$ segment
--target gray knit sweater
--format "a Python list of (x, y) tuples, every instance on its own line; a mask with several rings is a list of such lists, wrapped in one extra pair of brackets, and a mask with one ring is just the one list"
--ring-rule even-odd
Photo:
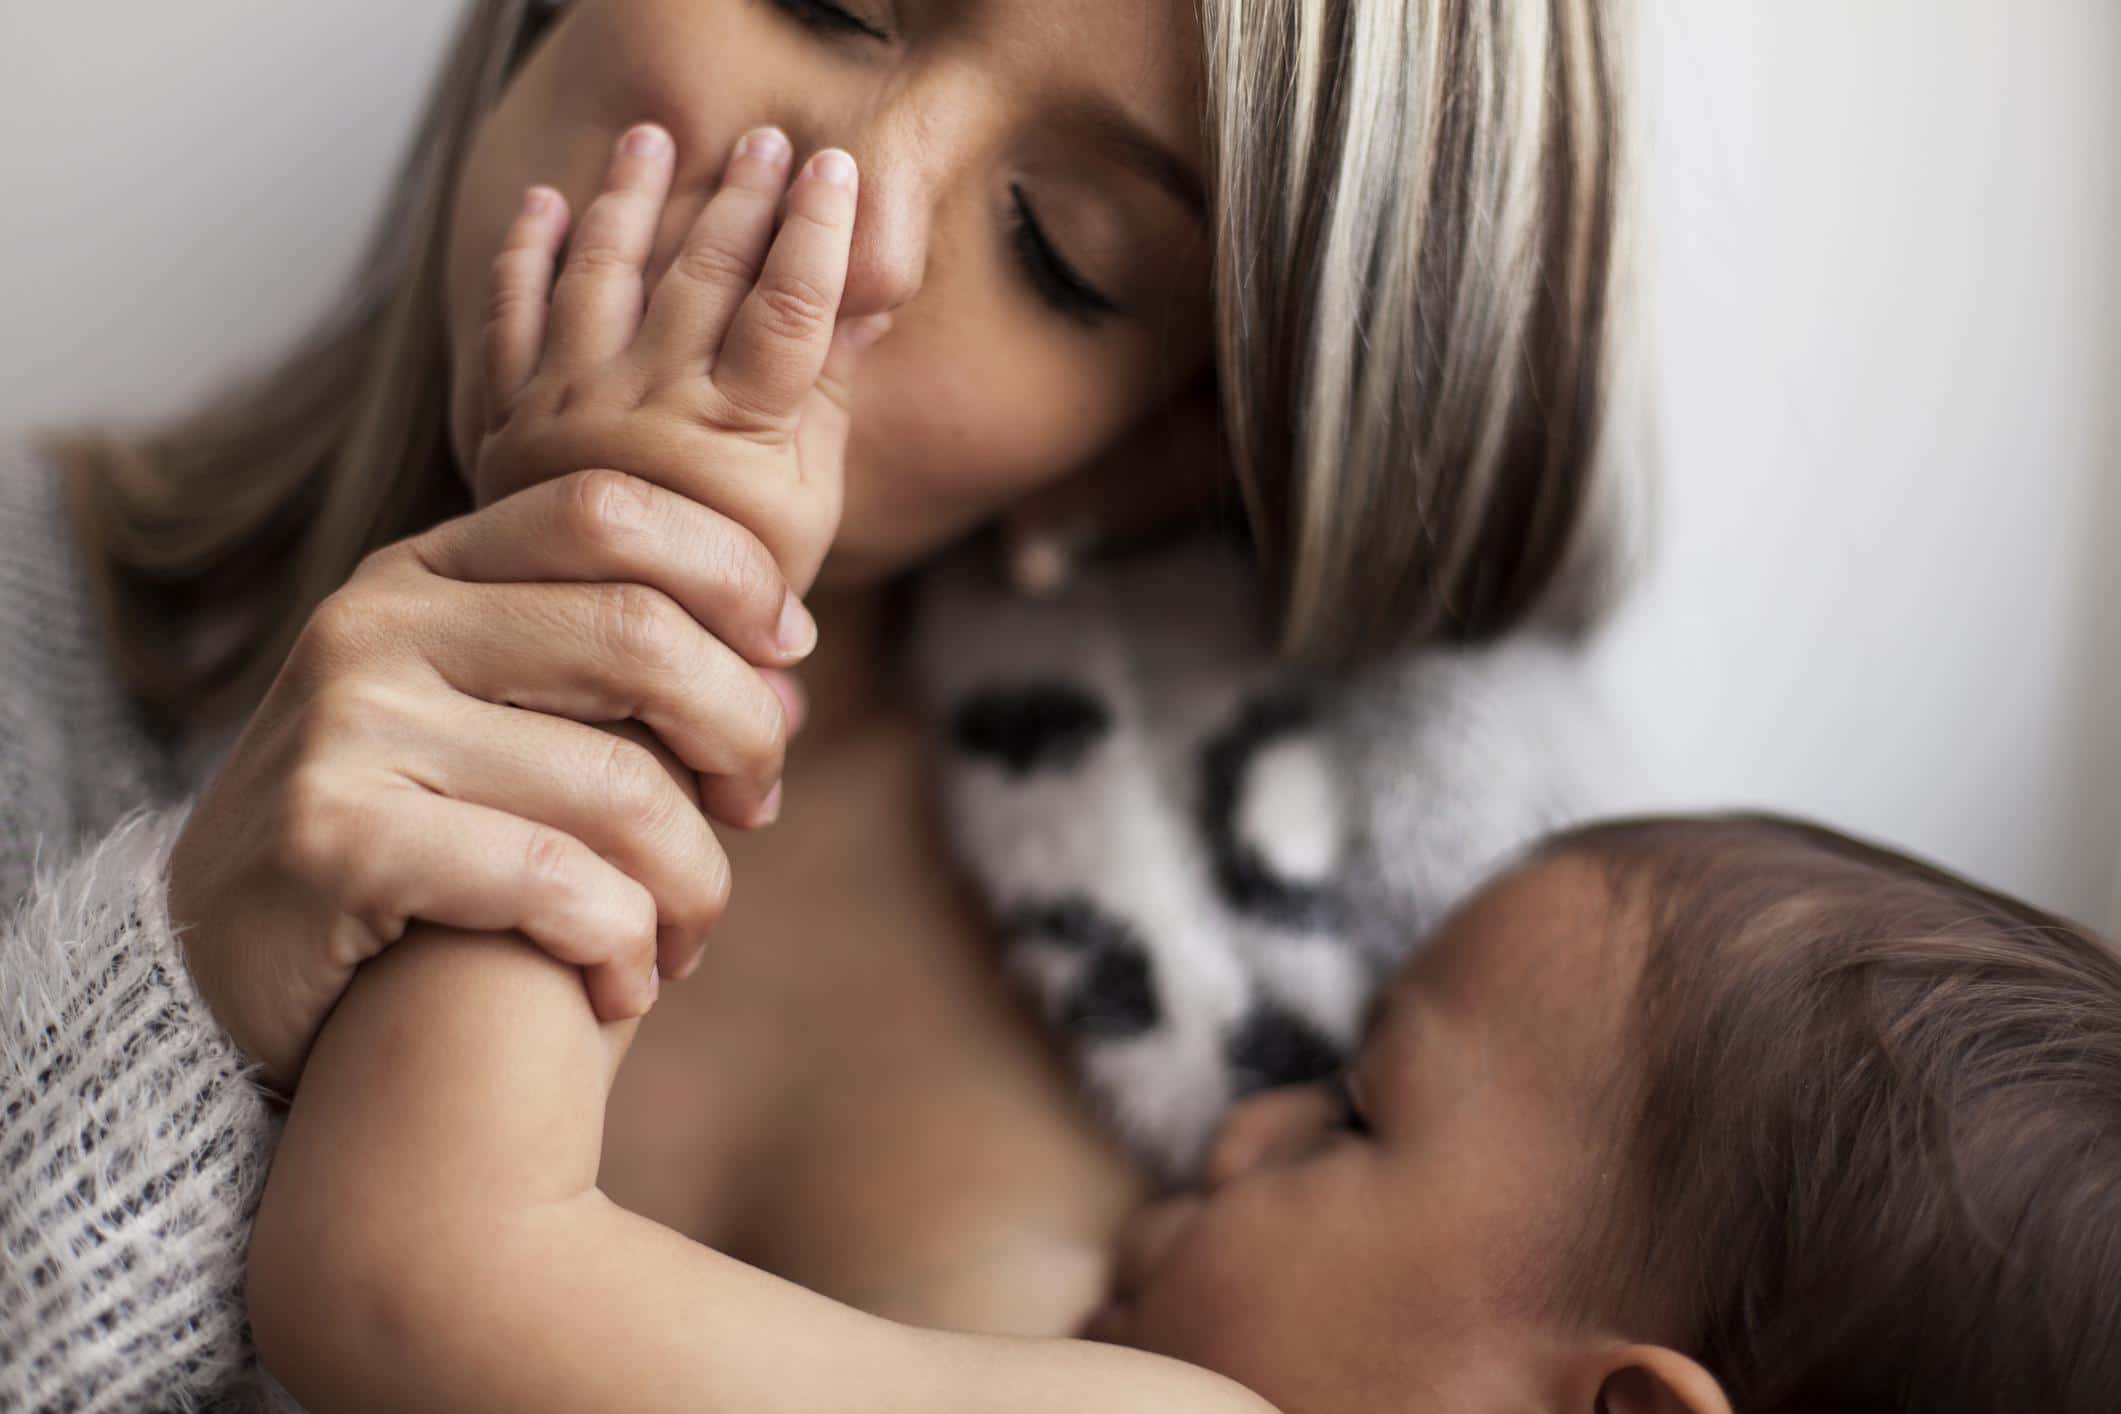
[[(908, 657), (944, 748), (943, 786), (960, 856), (995, 913), (1010, 966), (1034, 992), (1092, 1097), (1143, 1158), (1183, 1176), (1229, 1101), (1258, 1087), (1321, 1075), (1350, 1048), (1369, 991), (1430, 924), (1498, 861), (1541, 831), (1591, 811), (1627, 778), (1569, 653), (1533, 639), (1478, 653), (1418, 653), (1337, 682), (1292, 678), (1271, 666), (1241, 563), (1214, 544), (1196, 543), (1098, 567), (1050, 602), (1011, 597), (969, 556), (925, 574)], [(195, 989), (164, 906), (168, 852), (189, 805), (233, 735), (181, 739), (161, 730), (116, 681), (101, 646), (51, 468), (15, 448), (0, 454), (0, 1411), (294, 1408), (254, 1360), (242, 1303), (244, 1252), (281, 1118)]]

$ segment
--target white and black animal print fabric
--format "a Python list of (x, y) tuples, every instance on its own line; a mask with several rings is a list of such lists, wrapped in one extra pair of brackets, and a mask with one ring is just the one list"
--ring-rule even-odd
[(1085, 567), (1059, 596), (1038, 601), (1002, 593), (983, 553), (973, 549), (925, 576), (915, 623), (915, 670), (946, 743), (945, 799), (955, 843), (1004, 926), (1008, 962), (1064, 1037), (1090, 1092), (1133, 1149), (1174, 1178), (1191, 1172), (1227, 1105), (1258, 1089), (1319, 1078), (1350, 1053), (1371, 991), (1441, 917), (1494, 868), (1537, 836), (1611, 805), (1632, 773), (1571, 649), (1534, 635), (1479, 650), (1425, 649), (1337, 678), (1292, 672), (1275, 663), (1241, 549), (1209, 537)]

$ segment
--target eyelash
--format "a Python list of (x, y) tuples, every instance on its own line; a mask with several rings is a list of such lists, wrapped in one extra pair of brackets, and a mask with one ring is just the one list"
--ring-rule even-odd
[[(1059, 313), (1092, 326), (1119, 310), (1111, 300), (1081, 276), (1049, 241), (1022, 187), (1012, 183), (1011, 239), (1019, 260), (1041, 297)], [(828, 34), (855, 35), (888, 42), (890, 36), (827, 0), (773, 0), (774, 4), (803, 26)]]
[(890, 35), (870, 25), (829, 0), (774, 0), (775, 4), (799, 22), (811, 28), (832, 33), (856, 34), (879, 40), (888, 40)]
[(1336, 1074), (1333, 1087), (1341, 1109), (1341, 1128), (1368, 1138), (1373, 1132), (1369, 1123), (1358, 1108), (1348, 1074), (1344, 1071)]
[(1117, 306), (1087, 281), (1064, 259), (1047, 238), (1021, 186), (1012, 183), (1010, 190), (1013, 204), (1012, 223), (1013, 241), (1021, 262), (1043, 298), (1058, 311), (1087, 324), (1097, 324), (1103, 317), (1117, 312)]

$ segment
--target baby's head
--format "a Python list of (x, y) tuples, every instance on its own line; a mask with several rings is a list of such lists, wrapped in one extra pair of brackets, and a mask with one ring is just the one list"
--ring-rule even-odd
[(1806, 824), (1751, 817), (1607, 824), (1554, 839), (1463, 908), (1390, 986), (1344, 1087), (1270, 1092), (1235, 1110), (1214, 1147), (1205, 1191), (1155, 1204), (1126, 1234), (1117, 1296), (1088, 1333), (1187, 1358), (1245, 1381), (1290, 1414), (1390, 1408), (1600, 1411), (2121, 1409), (2121, 953), (2060, 920), (1931, 868)]

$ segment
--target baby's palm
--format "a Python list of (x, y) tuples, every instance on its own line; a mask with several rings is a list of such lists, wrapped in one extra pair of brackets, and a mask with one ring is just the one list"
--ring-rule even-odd
[(482, 505), (547, 479), (590, 467), (610, 467), (657, 482), (720, 512), (758, 537), (799, 594), (813, 581), (839, 523), (851, 380), (860, 349), (882, 332), (886, 316), (837, 324), (856, 210), (855, 166), (843, 152), (817, 153), (790, 186), (788, 143), (770, 128), (748, 136), (651, 297), (643, 275), (673, 179), (669, 137), (650, 127), (645, 149), (628, 143), (614, 161), (605, 190), (584, 215), (553, 281), (568, 223), (564, 199), (543, 190), (525, 206), (495, 263), (486, 340), (486, 428), (473, 481)]

